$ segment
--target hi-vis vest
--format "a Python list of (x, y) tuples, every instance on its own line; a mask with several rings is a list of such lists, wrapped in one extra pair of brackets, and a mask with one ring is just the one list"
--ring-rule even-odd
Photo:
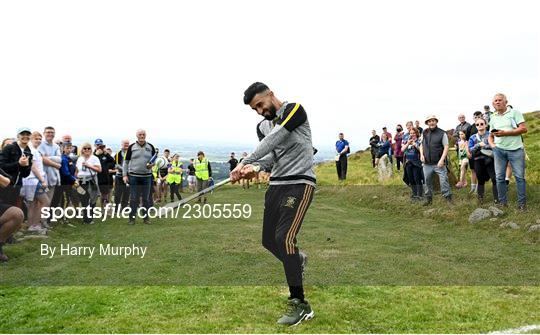
[(207, 180), (209, 179), (208, 162), (209, 161), (205, 158), (204, 157), (201, 163), (198, 158), (194, 160), (195, 174), (198, 179)]
[(172, 183), (179, 184), (181, 183), (182, 179), (182, 170), (180, 166), (182, 164), (180, 161), (174, 162), (176, 161), (172, 161), (171, 164), (172, 171), (168, 173), (167, 178), (166, 176), (167, 183), (172, 184)]
[(154, 180), (158, 178), (158, 174), (159, 170), (155, 164), (151, 169), (152, 174), (154, 178)]

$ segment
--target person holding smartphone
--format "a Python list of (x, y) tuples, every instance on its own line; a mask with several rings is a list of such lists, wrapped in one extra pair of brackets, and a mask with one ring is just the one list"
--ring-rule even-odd
[(518, 209), (521, 211), (526, 211), (526, 192), (525, 169), (525, 154), (522, 135), (528, 131), (522, 113), (514, 109), (507, 107), (507, 99), (505, 95), (501, 93), (497, 93), (493, 99), (493, 106), (495, 111), (490, 118), (490, 135), (488, 139), (490, 147), (493, 148), (494, 164), (497, 183), (498, 196), (501, 206), (507, 206), (507, 187), (505, 179), (507, 166), (509, 162), (516, 180)]
[(0, 153), (0, 168), (2, 169), (10, 176), (11, 184), (5, 188), (1, 195), (4, 203), (22, 208), (22, 201), (20, 201), (20, 192), (22, 185), (22, 179), (29, 176), (31, 172), (32, 162), (32, 154), (29, 145), (31, 132), (29, 127), (23, 127), (18, 129), (17, 134), (17, 141), (6, 146)]

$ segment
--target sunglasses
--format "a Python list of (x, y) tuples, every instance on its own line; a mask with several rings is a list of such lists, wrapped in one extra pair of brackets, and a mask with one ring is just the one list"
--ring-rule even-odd
[(478, 126), (485, 126), (485, 124), (483, 123), (478, 123), (474, 125)]
[(83, 150), (91, 150), (91, 148), (87, 147), (83, 148), (81, 149)]

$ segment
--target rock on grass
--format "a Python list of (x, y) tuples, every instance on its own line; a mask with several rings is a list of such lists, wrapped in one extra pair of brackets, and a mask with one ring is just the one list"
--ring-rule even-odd
[(491, 217), (492, 213), (490, 210), (481, 208), (477, 208), (470, 214), (469, 219), (468, 218), (469, 223), (474, 224), (485, 219), (487, 219)]

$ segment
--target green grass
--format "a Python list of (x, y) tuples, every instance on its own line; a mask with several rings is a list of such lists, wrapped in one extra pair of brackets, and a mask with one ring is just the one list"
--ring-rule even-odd
[[(513, 328), (540, 323), (540, 234), (527, 232), (527, 228), (540, 218), (540, 209), (531, 205), (528, 213), (519, 213), (511, 206), (502, 218), (473, 225), (467, 222), (468, 215), (477, 205), (465, 190), (455, 192), (455, 203), (450, 208), (437, 196), (433, 212), (425, 213), (425, 208), (408, 203), (408, 190), (397, 175), (383, 185), (378, 185), (368, 154), (351, 156), (347, 186), (336, 185), (333, 163), (318, 165), (317, 172), (320, 186), (299, 236), (299, 246), (310, 255), (306, 283), (306, 295), (316, 312), (316, 318), (296, 328), (279, 327), (274, 323), (283, 311), (287, 295), (281, 266), (260, 244), (263, 190), (244, 191), (236, 187), (224, 187), (211, 196), (211, 203), (239, 203), (252, 205), (253, 213), (251, 219), (223, 220), (196, 219), (186, 220), (156, 220), (152, 226), (141, 225), (130, 226), (118, 219), (86, 227), (75, 221), (75, 227), (57, 226), (45, 242), (52, 245), (63, 243), (94, 245), (102, 242), (120, 245), (136, 244), (148, 246), (146, 259), (102, 257), (92, 259), (65, 256), (49, 259), (39, 256), (40, 241), (35, 240), (4, 248), (12, 260), (0, 267), (0, 333), (72, 333), (228, 332), (233, 333), (477, 333)], [(540, 113), (526, 115), (530, 132), (525, 137), (529, 158), (527, 176), (530, 185), (538, 184), (538, 151), (533, 148), (540, 143)], [(540, 189), (531, 185), (528, 190), (529, 204), (537, 204), (540, 199)], [(499, 223), (509, 220), (519, 223), (520, 230), (500, 229)], [(510, 187), (510, 198), (515, 199), (514, 188)]]
[(169, 286), (136, 287), (20, 287), (3, 289), (0, 295), (0, 310), (2, 314), (1, 332), (64, 333), (179, 333), (284, 333), (476, 333), (517, 327), (539, 321), (538, 306), (539, 289), (530, 287), (407, 287), (354, 286), (310, 287), (306, 290), (317, 315), (314, 319), (297, 327), (282, 327), (275, 324), (285, 300), (285, 292), (279, 287), (176, 287)]
[[(491, 221), (472, 226), (443, 207), (430, 217), (424, 217), (421, 205), (410, 206), (405, 187), (322, 187), (316, 196), (300, 236), (300, 246), (310, 254), (306, 293), (317, 313), (316, 319), (294, 329), (278, 327), (273, 323), (283, 310), (286, 293), (281, 266), (260, 245), (261, 205), (264, 190), (243, 191), (229, 186), (214, 194), (212, 202), (230, 201), (253, 204), (253, 217), (249, 220), (156, 220), (154, 226), (130, 226), (119, 220), (93, 226), (57, 227), (46, 242), (50, 244), (66, 242), (88, 245), (103, 242), (127, 244), (132, 242), (149, 245), (148, 259), (133, 259), (63, 257), (47, 260), (37, 255), (40, 241), (31, 241), (7, 248), (12, 261), (0, 268), (1, 279), (0, 312), (3, 316), (0, 332), (308, 332), (483, 332), (540, 323), (539, 259), (538, 234), (527, 233), (525, 226), (527, 218), (516, 220), (524, 227), (517, 231), (500, 229)], [(464, 200), (460, 205), (464, 218), (473, 205)], [(529, 215), (540, 217), (534, 208)], [(380, 196), (394, 192), (390, 198)]]

